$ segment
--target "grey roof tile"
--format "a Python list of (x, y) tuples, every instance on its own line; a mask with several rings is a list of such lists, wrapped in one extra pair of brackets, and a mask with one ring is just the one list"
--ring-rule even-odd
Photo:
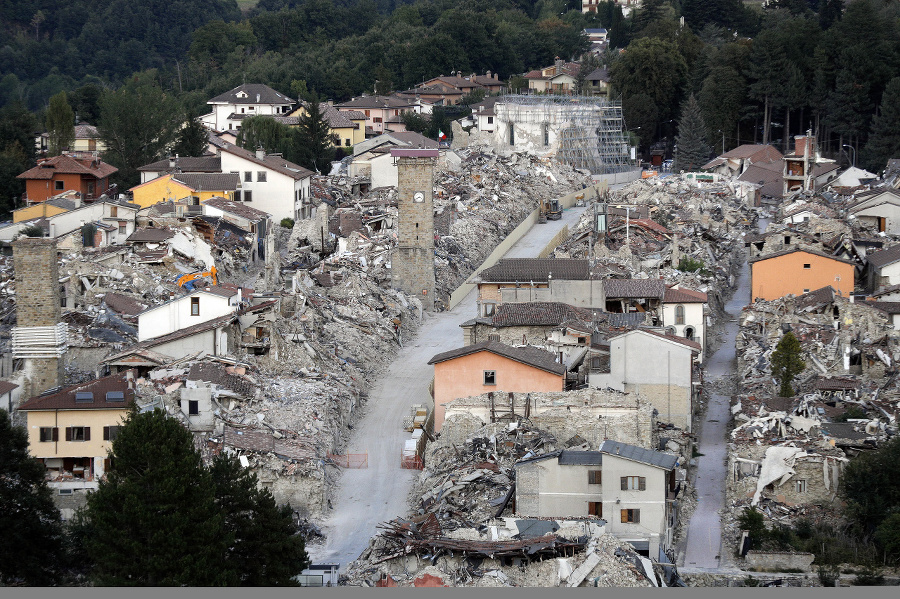
[(540, 282), (547, 282), (550, 276), (558, 280), (588, 280), (590, 276), (590, 268), (589, 261), (585, 259), (518, 258), (513, 259), (502, 259), (495, 265), (482, 271), (480, 277), (482, 282), (514, 282), (527, 283), (531, 281)]
[(565, 366), (556, 362), (556, 356), (552, 353), (536, 347), (514, 347), (493, 341), (487, 341), (472, 345), (463, 347), (435, 355), (427, 364), (433, 364), (453, 359), (482, 351), (487, 351), (530, 366), (556, 374), (563, 375), (566, 371)]
[(674, 468), (678, 460), (677, 456), (671, 454), (655, 451), (624, 443), (610, 440), (605, 440), (600, 449), (600, 453), (606, 454), (657, 467), (669, 470)]

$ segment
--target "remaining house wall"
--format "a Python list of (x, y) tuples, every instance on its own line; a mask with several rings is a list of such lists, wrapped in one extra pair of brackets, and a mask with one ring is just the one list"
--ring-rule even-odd
[[(206, 322), (235, 311), (236, 307), (228, 298), (204, 292), (195, 292), (191, 294), (149, 310), (138, 315), (138, 341), (159, 337), (192, 326)], [(199, 315), (191, 315), (191, 302), (193, 298), (199, 298)]]
[[(275, 223), (285, 218), (297, 219), (299, 210), (305, 201), (309, 202), (310, 194), (309, 187), (310, 181), (309, 177), (298, 180), (223, 150), (220, 154), (221, 160), (221, 173), (236, 172), (240, 175), (242, 192), (248, 190), (252, 192), (252, 200), (247, 205), (271, 214)], [(258, 181), (258, 171), (266, 171), (266, 181)], [(245, 181), (245, 172), (250, 172), (252, 181)]]
[(879, 270), (875, 271), (875, 275), (870, 282), (869, 287), (870, 291), (874, 291), (881, 287), (883, 287), (900, 284), (900, 262), (886, 265)]
[[(552, 373), (520, 363), (487, 351), (480, 351), (475, 353), (435, 364), (435, 430), (439, 432), (445, 418), (445, 404), (457, 398), (474, 396), (492, 391), (496, 393), (509, 392), (563, 391), (564, 379), (562, 375)], [(493, 370), (496, 374), (496, 385), (484, 385), (484, 370)]]
[[(203, 386), (190, 388), (185, 387), (180, 390), (180, 399), (181, 409), (185, 417), (189, 423), (191, 431), (212, 431), (215, 423), (214, 410), (212, 399), (211, 388)], [(192, 416), (189, 412), (190, 401), (198, 401), (198, 414)]]
[(557, 457), (518, 465), (516, 469), (516, 514), (525, 517), (550, 517), (589, 516), (589, 502), (603, 502), (602, 484), (588, 484), (589, 471), (601, 470), (601, 465), (560, 465)]
[[(611, 455), (603, 454), (603, 510), (604, 518), (607, 522), (607, 532), (623, 540), (650, 540), (650, 556), (657, 556), (660, 543), (667, 549), (670, 543), (667, 519), (668, 515), (667, 496), (668, 472), (662, 469)], [(626, 476), (642, 476), (646, 478), (646, 486), (644, 491), (622, 491), (620, 478)], [(621, 512), (625, 509), (640, 509), (640, 523), (622, 523)]]
[[(673, 329), (676, 336), (685, 337), (685, 329), (691, 328), (695, 331), (692, 339), (701, 345), (701, 352), (699, 356), (699, 362), (703, 362), (705, 347), (705, 321), (704, 310), (705, 304), (699, 303), (687, 303), (683, 304), (665, 303), (662, 304), (663, 320), (663, 325), (667, 330)], [(677, 306), (684, 306), (684, 324), (677, 324), (676, 313)]]
[(192, 190), (186, 186), (176, 181), (172, 181), (172, 175), (167, 174), (131, 189), (133, 196), (132, 202), (138, 204), (142, 209), (163, 201), (176, 200), (187, 197), (192, 196)]
[(371, 188), (389, 187), (397, 187), (399, 183), (398, 167), (394, 164), (391, 154), (374, 155), (369, 161), (370, 167)]
[[(109, 441), (103, 441), (103, 427), (121, 425), (128, 414), (124, 407), (116, 410), (95, 409), (49, 411), (27, 411), (29, 453), (35, 458), (95, 457), (101, 460), (106, 458), (111, 445)], [(90, 427), (90, 441), (66, 441), (66, 427)], [(40, 427), (58, 427), (59, 442), (40, 442)], [(95, 403), (105, 403), (105, 397), (95, 397)]]
[(192, 335), (192, 336), (153, 346), (152, 351), (177, 359), (200, 352), (202, 357), (202, 355), (225, 355), (226, 351), (217, 352), (217, 347), (215, 329)]
[[(801, 251), (793, 253), (751, 263), (751, 278), (752, 298), (771, 300), (790, 294), (798, 295), (830, 285), (847, 298), (854, 290), (854, 265)], [(809, 269), (804, 269), (804, 264), (811, 264)]]
[(860, 221), (871, 226), (877, 227), (879, 217), (885, 219), (885, 232), (892, 235), (896, 235), (900, 234), (900, 206), (897, 205), (890, 201), (876, 204), (878, 198), (873, 198), (869, 201), (876, 205), (853, 213)]
[(605, 302), (601, 280), (561, 280), (553, 279), (549, 286), (545, 284), (538, 284), (533, 289), (528, 282), (524, 282), (519, 288), (508, 286), (499, 290), (501, 303), (560, 302), (576, 307), (587, 308), (603, 308)]
[(816, 555), (809, 553), (768, 552), (751, 551), (746, 552), (747, 565), (758, 571), (773, 571), (778, 572), (790, 570), (792, 571), (799, 570), (806, 572), (812, 571), (811, 565)]

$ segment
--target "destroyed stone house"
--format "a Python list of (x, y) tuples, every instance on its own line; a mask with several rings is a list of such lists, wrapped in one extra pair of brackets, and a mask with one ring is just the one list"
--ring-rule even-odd
[[(700, 390), (701, 382), (699, 368), (696, 364), (701, 348), (699, 343), (680, 337), (667, 335), (646, 329), (636, 329), (609, 338), (609, 368), (607, 372), (592, 369), (588, 376), (588, 383), (591, 387), (603, 389), (608, 388), (628, 392), (637, 392), (647, 397), (659, 414), (659, 418), (690, 433), (694, 401)], [(648, 368), (652, 364), (656, 367)]]
[(701, 167), (701, 170), (713, 172), (725, 176), (738, 177), (747, 171), (752, 165), (767, 164), (776, 164), (780, 172), (782, 166), (783, 154), (773, 146), (760, 144), (743, 144), (719, 156)]
[(97, 488), (109, 465), (109, 449), (134, 400), (134, 372), (127, 371), (61, 389), (52, 389), (21, 404), (17, 410), (26, 413), (30, 455), (42, 461), (47, 470), (47, 477), (51, 487), (59, 496), (70, 495)]
[(534, 517), (595, 516), (606, 521), (606, 532), (632, 544), (640, 555), (657, 557), (671, 548), (673, 532), (677, 517), (676, 497), (678, 490), (676, 467), (678, 460), (677, 456), (615, 441), (605, 441), (598, 451), (574, 451), (564, 450), (516, 462), (516, 515)]
[[(267, 243), (272, 233), (273, 222), (270, 214), (242, 203), (230, 201), (224, 198), (211, 198), (203, 204), (204, 217), (216, 219), (223, 221), (245, 232), (245, 236), (249, 236), (250, 248), (249, 260), (254, 262), (264, 260), (267, 253)], [(230, 237), (234, 234), (228, 234), (215, 239), (216, 245), (227, 245)]]
[(870, 191), (860, 193), (855, 196), (857, 202), (848, 209), (848, 217), (858, 219), (860, 223), (873, 227), (876, 231), (894, 235), (900, 235), (900, 192), (894, 189), (886, 188), (877, 188)]
[(751, 270), (751, 297), (770, 300), (790, 294), (799, 295), (824, 286), (832, 286), (843, 295), (850, 296), (854, 292), (855, 274), (855, 263), (849, 260), (841, 259), (810, 249), (796, 247), (791, 249), (749, 259)]
[(602, 305), (602, 287), (600, 281), (591, 277), (589, 259), (574, 259), (525, 258), (521, 259), (502, 259), (495, 265), (481, 271), (475, 280), (478, 288), (478, 316), (491, 317), (499, 304), (506, 302), (556, 301), (579, 307), (593, 307), (592, 304)]
[(445, 417), (445, 404), (457, 398), (477, 395), (491, 391), (502, 392), (562, 391), (565, 387), (566, 377), (566, 367), (556, 361), (555, 355), (542, 349), (533, 347), (513, 347), (494, 341), (486, 341), (439, 354), (427, 362), (435, 368), (433, 391), (435, 411), (434, 428), (436, 433), (440, 431)]
[(817, 148), (815, 136), (795, 136), (795, 143), (794, 152), (783, 157), (784, 165), (783, 176), (784, 180), (783, 195), (786, 196), (793, 191), (815, 191), (837, 177), (839, 165), (833, 160), (823, 158)]

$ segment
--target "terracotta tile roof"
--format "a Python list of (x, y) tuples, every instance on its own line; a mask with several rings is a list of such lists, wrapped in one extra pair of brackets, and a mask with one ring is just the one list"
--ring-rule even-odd
[(826, 258), (839, 262), (856, 265), (854, 261), (840, 258), (807, 248), (793, 247), (793, 248), (755, 257), (748, 260), (748, 263), (753, 263), (774, 258), (777, 258), (797, 252), (802, 252)]
[(172, 175), (172, 179), (182, 183), (194, 191), (233, 191), (239, 188), (240, 184), (240, 179), (238, 173), (177, 173)]
[(246, 219), (252, 222), (256, 222), (271, 217), (269, 213), (253, 208), (242, 203), (232, 201), (219, 197), (207, 199), (203, 204)]
[(670, 288), (672, 287), (666, 289), (663, 301), (665, 303), (707, 303), (708, 297), (706, 293), (704, 293), (684, 288)]
[(435, 355), (427, 364), (435, 364), (483, 351), (487, 351), (501, 356), (554, 374), (563, 375), (566, 371), (565, 366), (556, 362), (556, 355), (542, 349), (533, 347), (525, 347), (517, 348), (493, 341), (486, 341)]
[[(214, 103), (231, 104), (276, 104), (280, 105), (293, 104), (294, 100), (264, 84), (244, 84), (213, 98), (206, 103), (210, 104)], [(238, 97), (242, 91), (245, 97)]]
[(773, 146), (760, 144), (744, 144), (733, 149), (721, 155), (722, 158), (739, 159), (752, 159), (753, 163), (764, 162), (780, 162), (784, 155)]
[(184, 173), (217, 173), (221, 172), (221, 159), (219, 156), (209, 155), (211, 156), (191, 157), (175, 157), (175, 169), (171, 169), (169, 159), (162, 160), (139, 167), (137, 170), (144, 172), (169, 172), (177, 169)]
[(803, 294), (797, 297), (797, 308), (802, 308), (824, 304), (829, 304), (833, 302), (835, 295), (838, 295), (833, 287), (829, 285)]
[(103, 296), (103, 300), (109, 308), (118, 313), (132, 316), (144, 311), (147, 306), (135, 299), (127, 296), (112, 292), (108, 292)]
[(519, 282), (525, 284), (531, 281), (538, 282), (547, 282), (550, 275), (556, 280), (586, 280), (590, 279), (589, 260), (583, 259), (520, 258), (512, 259), (501, 259), (497, 264), (482, 271), (479, 276), (482, 282)]
[(570, 321), (591, 321), (591, 311), (586, 309), (579, 309), (560, 302), (530, 302), (528, 303), (506, 303), (498, 306), (496, 312), (491, 320), (491, 324), (498, 327), (521, 326), (557, 326)]
[(900, 302), (873, 302), (867, 301), (866, 304), (871, 306), (874, 308), (891, 315), (900, 314)]
[(859, 381), (855, 379), (838, 377), (832, 377), (828, 378), (818, 377), (815, 382), (815, 389), (820, 390), (851, 390), (859, 387)]
[(632, 226), (636, 226), (648, 229), (666, 235), (670, 234), (670, 232), (667, 228), (651, 219), (629, 219)]
[(867, 262), (874, 267), (879, 268), (900, 261), (900, 244), (897, 244), (891, 247), (871, 254), (867, 256)]
[(19, 385), (12, 383), (8, 381), (0, 381), (0, 396), (4, 395), (13, 390), (19, 387)]
[(252, 397), (255, 393), (255, 386), (245, 379), (237, 375), (229, 373), (226, 371), (224, 366), (207, 362), (202, 362), (193, 364), (185, 380), (194, 381), (200, 381), (214, 384), (243, 396)]
[(290, 177), (296, 180), (311, 177), (313, 173), (301, 166), (291, 162), (279, 156), (267, 155), (262, 159), (257, 158), (255, 153), (231, 144), (226, 144), (220, 150), (226, 152)]
[(133, 243), (137, 242), (148, 243), (157, 243), (162, 242), (174, 237), (174, 232), (165, 228), (141, 228), (136, 230), (126, 239), (126, 243)]
[(607, 279), (603, 281), (605, 297), (610, 298), (631, 298), (635, 299), (648, 298), (656, 298), (662, 300), (666, 292), (666, 286), (664, 281), (660, 279)]
[[(32, 398), (20, 405), (18, 409), (22, 411), (53, 410), (73, 410), (128, 409), (134, 398), (134, 391), (129, 388), (128, 373), (124, 372), (68, 387), (54, 393)], [(76, 393), (92, 393), (93, 397), (92, 401), (76, 401)], [(125, 397), (120, 401), (109, 401), (107, 393), (120, 393)]]
[(42, 161), (36, 166), (16, 177), (22, 179), (37, 180), (52, 179), (55, 174), (74, 174), (92, 176), (98, 179), (104, 179), (117, 172), (117, 168), (100, 160), (80, 159), (65, 155), (61, 155)]
[(760, 185), (760, 192), (762, 196), (777, 198), (781, 198), (784, 192), (783, 187), (784, 182), (782, 165), (775, 163), (759, 163), (750, 165), (738, 178), (738, 181)]

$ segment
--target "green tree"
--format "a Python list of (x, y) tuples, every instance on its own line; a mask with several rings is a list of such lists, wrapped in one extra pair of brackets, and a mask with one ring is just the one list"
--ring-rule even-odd
[(799, 342), (791, 331), (784, 335), (771, 355), (772, 374), (779, 384), (779, 396), (784, 397), (791, 397), (795, 394), (791, 385), (794, 378), (804, 370), (806, 365), (801, 356), (802, 349)]
[(237, 577), (228, 584), (246, 586), (291, 586), (296, 584), (292, 578), (301, 573), (309, 563), (302, 537), (298, 534), (289, 505), (278, 506), (269, 490), (258, 488), (256, 475), (244, 467), (233, 457), (222, 455), (215, 458), (210, 468), (216, 491), (216, 501), (225, 518), (225, 534), (233, 540), (228, 550), (225, 560), (226, 567)]
[(751, 546), (758, 549), (768, 538), (768, 529), (766, 528), (763, 514), (752, 506), (743, 511), (738, 518), (738, 525), (740, 530), (747, 530), (750, 538)]
[(100, 119), (97, 125), (100, 136), (107, 148), (103, 158), (118, 169), (117, 178), (126, 188), (139, 183), (138, 167), (163, 158), (176, 138), (182, 121), (182, 113), (176, 99), (162, 90), (155, 81), (156, 72), (150, 71), (137, 76), (127, 85), (115, 91), (105, 93), (100, 102)]
[(324, 118), (320, 103), (317, 98), (313, 98), (306, 106), (306, 113), (300, 117), (296, 135), (296, 144), (299, 160), (299, 164), (315, 172), (329, 173), (330, 163), (334, 156), (334, 147), (338, 143)]
[(698, 169), (709, 160), (710, 148), (707, 142), (707, 129), (702, 116), (700, 108), (695, 96), (691, 93), (682, 111), (681, 117), (678, 123), (678, 134), (676, 138), (676, 147), (673, 166), (674, 170), (692, 171)]
[(67, 100), (67, 94), (63, 91), (51, 97), (45, 118), (45, 125), (49, 136), (48, 151), (50, 156), (56, 156), (61, 154), (63, 150), (71, 149), (75, 137), (74, 124), (75, 115)]
[(869, 171), (877, 172), (885, 168), (887, 161), (900, 155), (900, 77), (895, 77), (888, 84), (882, 97), (878, 113), (873, 119), (872, 132), (864, 149), (861, 153), (862, 162)]
[(237, 145), (253, 152), (260, 148), (269, 153), (279, 152), (286, 155), (292, 152), (287, 146), (291, 143), (291, 133), (289, 127), (278, 122), (270, 116), (262, 115), (256, 115), (243, 120), (242, 125), (237, 137)]
[(406, 130), (423, 134), (426, 134), (430, 126), (430, 119), (423, 115), (411, 110), (402, 113), (401, 118), (405, 126)]
[(168, 418), (162, 409), (141, 413), (131, 412), (112, 445), (112, 461), (106, 480), (101, 481), (97, 490), (88, 496), (85, 517), (90, 534), (86, 535), (86, 548), (92, 562), (91, 576), (95, 584), (106, 586), (210, 586), (227, 584), (230, 580), (229, 572), (222, 562), (233, 539), (225, 532), (223, 515), (215, 502), (215, 486), (211, 475), (203, 466), (191, 434), (178, 421)]
[(177, 140), (172, 148), (173, 153), (179, 156), (201, 156), (207, 149), (209, 142), (209, 136), (208, 131), (196, 117), (192, 111), (187, 111), (184, 125), (178, 134)]
[(712, 68), (703, 83), (698, 98), (710, 137), (717, 138), (722, 131), (726, 136), (735, 135), (735, 139), (739, 139), (739, 127), (747, 91), (746, 80), (737, 70), (729, 66), (718, 66)]
[(848, 463), (841, 478), (841, 493), (847, 503), (846, 514), (863, 534), (868, 535), (881, 531), (880, 538), (882, 543), (894, 547), (898, 523), (896, 515), (900, 513), (900, 437), (895, 437), (883, 444), (875, 451), (863, 452)]
[(649, 96), (657, 107), (661, 121), (674, 118), (687, 74), (687, 64), (675, 45), (669, 41), (653, 38), (642, 38), (630, 43), (624, 54), (611, 65), (610, 70), (611, 83), (616, 92), (626, 98), (633, 95), (642, 94)]
[(0, 545), (0, 581), (3, 585), (22, 584), (43, 586), (52, 584), (57, 578), (57, 568), (62, 558), (63, 532), (59, 510), (55, 506), (45, 478), (46, 470), (43, 464), (28, 454), (28, 435), (24, 428), (13, 426), (7, 411), (0, 408), (0, 537), (3, 541)]

